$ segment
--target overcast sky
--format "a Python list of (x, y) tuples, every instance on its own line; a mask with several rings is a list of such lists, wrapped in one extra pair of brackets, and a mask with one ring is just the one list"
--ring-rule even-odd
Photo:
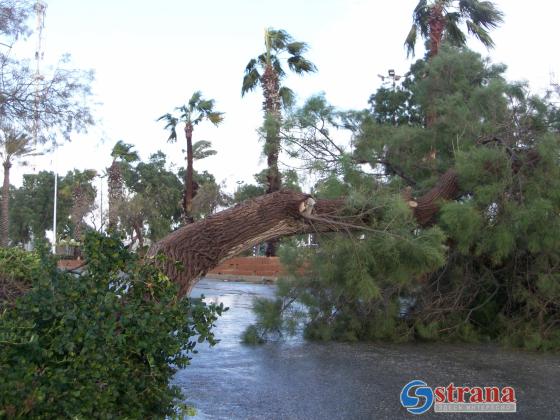
[[(71, 53), (74, 67), (95, 70), (96, 78), (93, 88), (98, 104), (96, 114), (99, 123), (86, 134), (76, 136), (56, 153), (56, 166), (59, 173), (75, 168), (104, 170), (110, 163), (110, 150), (118, 139), (133, 143), (144, 159), (159, 149), (163, 150), (174, 164), (183, 165), (184, 138), (177, 144), (166, 144), (167, 134), (155, 119), (183, 103), (198, 89), (207, 97), (215, 99), (217, 110), (225, 112), (225, 120), (218, 129), (206, 122), (195, 129), (194, 140), (211, 140), (218, 155), (196, 163), (196, 170), (207, 170), (215, 175), (218, 181), (226, 180), (231, 191), (237, 181), (253, 182), (253, 174), (265, 167), (256, 131), (262, 120), (262, 95), (259, 89), (241, 98), (240, 91), (244, 68), (249, 59), (263, 52), (263, 29), (268, 26), (287, 30), (294, 38), (309, 43), (308, 58), (318, 66), (318, 73), (301, 77), (292, 75), (284, 82), (296, 92), (300, 101), (315, 93), (324, 92), (332, 104), (343, 109), (366, 108), (368, 98), (380, 85), (379, 73), (385, 74), (390, 67), (402, 74), (408, 70), (412, 60), (407, 60), (403, 42), (410, 27), (412, 11), (418, 0), (375, 1), (371, 0), (216, 0), (212, 1), (176, 0), (147, 1), (137, 0), (99, 0), (93, 1), (49, 0), (44, 29), (45, 63), (53, 63), (65, 52)], [(557, 19), (560, 9), (557, 2), (541, 0), (526, 2), (500, 0), (495, 2), (505, 14), (505, 23), (491, 34), (497, 47), (489, 52), (474, 41), (469, 45), (478, 51), (508, 65), (507, 77), (512, 80), (527, 79), (534, 91), (541, 92), (548, 86), (555, 72), (560, 78), (560, 56), (557, 52)], [(20, 185), (22, 173), (52, 169), (51, 156), (36, 159), (34, 167), (14, 168), (13, 184)], [(420, 44), (416, 56), (421, 57), (423, 52)]]

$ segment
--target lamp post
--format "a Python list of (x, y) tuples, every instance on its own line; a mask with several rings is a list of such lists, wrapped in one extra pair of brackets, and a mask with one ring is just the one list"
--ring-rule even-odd
[(381, 82), (385, 82), (385, 79), (389, 79), (390, 82), (392, 79), (392, 86), (394, 91), (396, 87), (396, 82), (400, 80), (403, 76), (399, 75), (397, 75), (394, 69), (389, 69), (387, 73), (387, 77), (380, 74), (378, 74), (378, 77), (383, 81)]
[(53, 224), (53, 239), (52, 250), (53, 254), (56, 254), (57, 232), (57, 198), (58, 180), (58, 176), (55, 165), (52, 166), (54, 166), (53, 170), (54, 174), (54, 195)]
[[(394, 94), (397, 90), (396, 83), (401, 80), (403, 76), (396, 74), (395, 70), (393, 69), (389, 69), (386, 76), (379, 74), (378, 75), (382, 82), (382, 85), (386, 85), (387, 83), (392, 84), (392, 91)], [(392, 117), (392, 124), (396, 126), (398, 123), (396, 110), (393, 110)], [(387, 82), (384, 80), (388, 79)]]

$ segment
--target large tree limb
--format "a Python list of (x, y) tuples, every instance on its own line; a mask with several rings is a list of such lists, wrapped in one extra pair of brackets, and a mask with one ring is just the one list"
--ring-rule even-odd
[(208, 270), (243, 251), (263, 242), (280, 237), (309, 232), (335, 230), (329, 224), (307, 218), (305, 214), (319, 215), (327, 220), (332, 216), (339, 214), (344, 206), (344, 200), (321, 200), (315, 203), (307, 194), (284, 190), (246, 201), (236, 206), (213, 215), (205, 219), (178, 229), (153, 246), (148, 255), (154, 255), (160, 252), (167, 256), (162, 266), (167, 275), (180, 284), (180, 295), (187, 294), (194, 285), (196, 279), (206, 274)]
[[(205, 219), (183, 227), (170, 234), (151, 248), (149, 255), (163, 254), (167, 257), (162, 263), (164, 271), (170, 278), (179, 283), (181, 296), (189, 293), (197, 279), (205, 275), (207, 271), (229, 258), (260, 243), (284, 236), (305, 233), (334, 231), (364, 225), (364, 214), (356, 215), (354, 219), (344, 218), (344, 223), (337, 219), (347, 211), (344, 199), (330, 200), (314, 200), (308, 195), (292, 191), (283, 190), (246, 201), (236, 206), (213, 215)], [(439, 209), (441, 201), (455, 198), (459, 191), (456, 172), (450, 170), (443, 175), (435, 187), (417, 200), (408, 200), (412, 205), (415, 216), (420, 224), (424, 225), (430, 222)]]

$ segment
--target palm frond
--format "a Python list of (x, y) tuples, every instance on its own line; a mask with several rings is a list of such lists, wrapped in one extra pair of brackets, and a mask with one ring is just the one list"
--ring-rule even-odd
[(224, 117), (223, 118), (224, 113), (220, 112), (209, 112), (206, 116), (211, 123), (217, 126), (218, 125), (223, 121)]
[(277, 56), (273, 55), (272, 58), (272, 65), (279, 78), (280, 79), (284, 77), (285, 76), (285, 72), (282, 67), (281, 64), (281, 63)]
[(317, 70), (314, 64), (309, 61), (302, 56), (297, 55), (290, 57), (287, 61), (290, 69), (296, 73), (299, 74), (314, 72)]
[(295, 41), (297, 42), (292, 42), (286, 45), (286, 49), (290, 55), (300, 55), (306, 51), (307, 51), (307, 44), (303, 42), (299, 42)]
[(131, 144), (126, 143), (122, 140), (119, 140), (112, 149), (111, 156), (116, 159), (119, 158), (129, 163), (139, 160), (139, 156), (137, 152), (132, 150), (135, 147)]
[(459, 0), (459, 9), (463, 15), (469, 18), (473, 23), (486, 29), (493, 29), (503, 22), (503, 14), (491, 1), (467, 0)]
[(448, 13), (447, 15), (445, 31), (446, 40), (455, 46), (464, 46), (466, 43), (466, 38), (465, 34), (461, 30), (458, 25), (461, 18), (459, 13), (454, 12), (452, 13)]
[(283, 86), (279, 89), (279, 95), (281, 99), (283, 107), (287, 109), (292, 107), (295, 102), (295, 94), (290, 88)]
[(18, 133), (14, 130), (10, 129), (4, 129), (4, 139), (0, 141), (0, 154), (4, 162), (10, 162), (14, 159), (22, 159), (29, 157), (41, 155), (42, 153), (36, 151), (36, 147), (31, 137), (24, 133)]
[(292, 38), (286, 31), (281, 29), (277, 30), (269, 28), (266, 33), (270, 47), (273, 51), (280, 51), (285, 49), (287, 45), (292, 42)]
[(192, 145), (193, 153), (193, 160), (199, 160), (204, 159), (210, 156), (216, 155), (217, 153), (215, 150), (211, 149), (212, 146), (210, 141), (204, 140), (200, 140), (196, 142)]
[(419, 31), (423, 37), (427, 37), (429, 34), (429, 24), (430, 8), (427, 3), (427, 0), (420, 0), (415, 8), (413, 12), (413, 22), (416, 26), (417, 31)]
[(254, 68), (248, 73), (244, 76), (243, 81), (241, 92), (242, 98), (247, 92), (251, 91), (256, 88), (256, 87), (260, 81), (261, 77), (260, 73), (258, 72), (256, 68)]
[(188, 102), (188, 106), (191, 111), (197, 108), (198, 103), (201, 101), (202, 95), (201, 91), (195, 91), (192, 96), (189, 100)]
[(407, 58), (410, 57), (414, 57), (415, 53), (415, 47), (417, 36), (417, 34), (418, 28), (416, 24), (413, 24), (405, 40), (404, 45), (405, 48), (407, 53)]
[(262, 53), (264, 54), (260, 54), (257, 58), (258, 63), (260, 64), (263, 69), (266, 65), (267, 64), (266, 53)]
[(173, 142), (177, 141), (177, 134), (175, 126), (174, 125), (171, 129), (170, 127), (170, 134), (167, 140), (169, 142)]
[(199, 102), (196, 104), (195, 109), (200, 112), (211, 112), (214, 106), (214, 100), (210, 99), (209, 100), (203, 99), (201, 98)]
[(487, 30), (486, 30), (481, 26), (477, 24), (472, 21), (467, 21), (466, 23), (469, 33), (473, 35), (481, 41), (486, 47), (490, 48), (494, 48), (494, 42), (491, 38)]
[(167, 113), (158, 118), (157, 121), (163, 120), (166, 121), (165, 129), (169, 129), (174, 128), (177, 124), (179, 119), (175, 117), (169, 113)]
[(253, 58), (248, 63), (245, 69), (245, 74), (248, 74), (255, 69), (257, 62), (257, 60)]

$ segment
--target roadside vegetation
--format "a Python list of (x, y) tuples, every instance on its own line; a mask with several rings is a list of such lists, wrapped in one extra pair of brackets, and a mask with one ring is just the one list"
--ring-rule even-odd
[[(59, 177), (55, 247), (58, 257), (50, 256), (46, 233), (52, 228), (55, 176), (47, 171), (26, 174), (20, 187), (10, 184), (11, 169), (38, 154), (50, 153), (52, 144), (95, 123), (88, 101), (92, 72), (73, 69), (66, 59), (44, 79), (37, 79), (27, 63), (0, 51), (4, 84), (0, 85), (0, 156), (4, 174), (0, 205), (0, 418), (170, 418), (191, 412), (178, 388), (170, 384), (174, 373), (188, 365), (198, 343), (217, 344), (212, 328), (226, 307), (184, 297), (207, 267), (259, 237), (256, 247), (268, 256), (279, 255), (286, 270), (273, 299), (255, 300), (256, 322), (245, 331), (242, 340), (253, 345), (301, 332), (311, 340), (367, 341), (371, 340), (491, 342), (538, 351), (560, 351), (560, 130), (559, 87), (553, 85), (545, 95), (535, 95), (526, 83), (505, 79), (506, 67), (465, 47), (469, 36), (492, 48), (491, 30), (502, 23), (502, 13), (488, 1), (421, 0), (413, 13), (413, 25), (402, 41), (411, 56), (422, 37), (427, 51), (401, 76), (390, 72), (362, 110), (341, 110), (320, 92), (300, 103), (285, 83), (289, 70), (301, 76), (319, 70), (304, 57), (310, 47), (281, 28), (265, 30), (264, 52), (240, 69), (242, 96), (259, 87), (263, 94), (263, 123), (258, 130), (267, 167), (254, 180), (230, 192), (210, 173), (200, 170), (199, 162), (218, 153), (209, 140), (198, 140), (195, 128), (201, 123), (219, 125), (226, 116), (216, 102), (197, 90), (185, 104), (162, 116), (162, 140), (183, 141), (177, 127), (185, 131), (186, 167), (173, 167), (157, 148), (144, 160), (129, 139), (115, 141), (106, 170), (75, 169)], [(11, 18), (0, 21), (0, 44), (12, 45), (25, 32), (32, 9), (29, 3), (0, 1), (0, 11)], [(282, 199), (293, 199), (300, 211), (286, 207), (289, 216), (297, 217), (297, 228), (286, 222), (280, 209), (274, 219), (259, 206), (265, 202), (273, 210)], [(73, 272), (56, 267), (59, 256), (80, 258), (84, 264)], [(107, 177), (107, 208), (97, 208), (98, 181)], [(229, 230), (226, 221), (250, 219), (260, 223), (258, 232), (240, 222)], [(326, 216), (314, 212), (313, 206), (322, 201), (337, 207)], [(173, 258), (154, 251), (164, 241)], [(198, 243), (177, 240), (183, 232)], [(249, 216), (234, 219), (235, 208)], [(266, 237), (273, 225), (280, 233)], [(240, 246), (231, 245), (245, 234)]]

